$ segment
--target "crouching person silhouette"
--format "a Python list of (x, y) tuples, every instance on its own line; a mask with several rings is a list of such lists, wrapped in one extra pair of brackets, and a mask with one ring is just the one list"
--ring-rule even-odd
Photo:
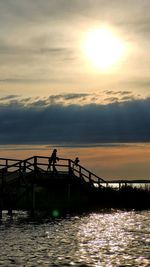
[(78, 166), (78, 164), (80, 161), (78, 157), (76, 157), (73, 164), (73, 168), (76, 166)]

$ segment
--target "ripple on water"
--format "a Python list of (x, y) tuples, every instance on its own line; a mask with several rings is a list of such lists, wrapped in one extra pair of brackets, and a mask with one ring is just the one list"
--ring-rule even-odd
[(107, 267), (135, 266), (146, 267), (150, 266), (149, 248), (150, 242), (150, 232), (149, 227), (150, 211), (137, 212), (133, 211), (128, 212), (117, 211), (113, 212), (96, 214), (94, 213), (78, 217), (77, 216), (53, 221), (43, 221), (41, 224), (24, 221), (20, 222), (17, 214), (13, 221), (11, 221), (5, 215), (3, 222), (0, 226), (0, 266), (27, 266), (25, 267), (34, 266), (59, 266), (102, 267)]

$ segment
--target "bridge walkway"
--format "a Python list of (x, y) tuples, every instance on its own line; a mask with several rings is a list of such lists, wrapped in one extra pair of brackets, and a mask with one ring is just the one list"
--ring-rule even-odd
[[(68, 190), (66, 194), (70, 194), (70, 184), (74, 188), (76, 188), (76, 194), (78, 191), (79, 187), (82, 188), (81, 195), (85, 188), (92, 193), (92, 189), (93, 190), (113, 185), (117, 185), (118, 189), (122, 186), (126, 186), (134, 184), (145, 184), (149, 189), (150, 180), (113, 180), (106, 180), (96, 175), (79, 164), (75, 165), (73, 160), (64, 158), (59, 158), (59, 161), (55, 165), (58, 173), (54, 173), (53, 170), (48, 168), (49, 161), (49, 157), (39, 156), (34, 156), (23, 160), (12, 159), (6, 158), (0, 158), (0, 219), (2, 216), (2, 209), (8, 209), (11, 213), (12, 208), (19, 208), (19, 204), (18, 204), (23, 197), (26, 196), (32, 195), (32, 207), (34, 208), (35, 204), (34, 195), (36, 185), (40, 186), (44, 188), (51, 188), (51, 195), (55, 190), (57, 194), (61, 194), (61, 190), (65, 185)], [(60, 190), (56, 189), (60, 188)]]

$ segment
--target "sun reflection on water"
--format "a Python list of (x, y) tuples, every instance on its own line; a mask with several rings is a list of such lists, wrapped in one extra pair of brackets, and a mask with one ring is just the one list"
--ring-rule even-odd
[[(142, 248), (139, 244), (143, 241), (140, 241), (141, 229), (143, 228), (143, 220), (138, 222), (137, 218), (141, 215), (135, 217), (134, 212), (127, 213), (118, 212), (113, 214), (93, 214), (88, 217), (86, 222), (85, 218), (83, 222), (80, 226), (80, 229), (77, 235), (79, 242), (79, 249), (78, 254), (82, 257), (87, 260), (89, 264), (95, 261), (95, 266), (148, 266), (149, 262), (147, 258), (141, 256), (137, 257), (137, 251), (140, 255)], [(150, 241), (150, 239), (145, 239), (145, 236), (143, 238), (145, 243), (144, 250), (147, 256), (148, 250), (148, 244)], [(146, 236), (146, 232), (144, 228), (143, 232)], [(146, 225), (144, 227), (147, 227), (147, 223)], [(137, 265), (132, 265), (133, 263)], [(147, 233), (150, 234), (150, 232)]]
[(93, 213), (87, 215), (81, 216), (68, 217), (63, 219), (47, 220), (41, 223), (25, 222), (20, 223), (17, 219), (9, 222), (8, 219), (4, 217), (2, 224), (0, 226), (0, 249), (1, 253), (0, 262), (0, 266), (24, 266), (28, 267), (35, 266), (52, 267), (50, 266), (62, 267), (70, 266), (89, 267), (120, 267), (127, 266), (146, 267), (150, 266), (149, 250), (150, 240), (149, 220), (150, 216), (150, 211), (137, 212), (133, 211), (128, 212), (120, 211), (114, 211), (110, 212), (105, 212), (97, 214)]

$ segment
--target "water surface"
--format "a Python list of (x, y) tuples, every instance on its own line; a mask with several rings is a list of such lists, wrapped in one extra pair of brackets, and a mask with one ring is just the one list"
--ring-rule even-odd
[(25, 218), (26, 214), (17, 214), (12, 221), (7, 215), (3, 215), (3, 220), (0, 226), (0, 266), (24, 266), (28, 267), (38, 266), (42, 267), (53, 266), (88, 266), (95, 267), (132, 266), (146, 267), (150, 266), (150, 252), (149, 248), (150, 244), (150, 231), (149, 227), (150, 211), (135, 212), (135, 211), (126, 212), (120, 211), (113, 211), (111, 212), (105, 212), (97, 214), (93, 213), (81, 216), (67, 217), (63, 219), (52, 220), (48, 219), (39, 223), (37, 222), (26, 221)]

